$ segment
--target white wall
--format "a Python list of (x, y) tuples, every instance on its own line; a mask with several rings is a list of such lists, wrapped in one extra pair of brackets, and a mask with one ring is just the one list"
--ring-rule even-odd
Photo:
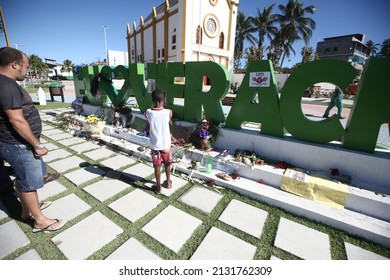
[(260, 156), (275, 160), (288, 162), (296, 166), (308, 170), (323, 171), (327, 172), (331, 168), (337, 168), (343, 174), (351, 176), (353, 183), (365, 189), (381, 193), (390, 194), (390, 153), (382, 152), (376, 152), (373, 154), (344, 149), (337, 145), (327, 145), (313, 144), (300, 141), (288, 137), (282, 138), (262, 135), (257, 131), (252, 131), (243, 129), (239, 131), (225, 128), (220, 130), (217, 141), (215, 143), (214, 147), (221, 150), (228, 149), (232, 151), (239, 149), (245, 150), (250, 149)]
[(122, 65), (127, 66), (129, 65), (128, 58), (128, 53), (123, 51), (120, 51), (108, 50), (108, 58), (109, 66), (115, 66)]

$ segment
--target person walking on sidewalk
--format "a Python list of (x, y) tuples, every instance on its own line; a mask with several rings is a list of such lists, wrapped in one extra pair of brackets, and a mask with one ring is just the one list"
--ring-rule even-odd
[(337, 107), (338, 112), (337, 114), (339, 119), (344, 119), (343, 115), (342, 117), (343, 101), (342, 103), (343, 97), (343, 93), (337, 86), (331, 96), (331, 101), (326, 110), (323, 116), (324, 118), (328, 118), (330, 110), (335, 106)]
[(161, 193), (161, 167), (164, 163), (166, 177), (166, 181), (162, 184), (168, 189), (172, 187), (172, 182), (170, 179), (170, 170), (172, 162), (171, 137), (170, 128), (170, 124), (172, 116), (172, 111), (164, 108), (166, 96), (166, 92), (158, 89), (155, 89), (152, 93), (153, 108), (149, 108), (145, 113), (145, 116), (149, 122), (150, 131), (149, 131), (151, 155), (154, 168), (156, 183), (154, 189), (157, 193)]
[[(42, 188), (44, 183), (58, 178), (60, 174), (48, 174), (45, 164), (42, 157), (48, 153), (48, 149), (40, 142), (40, 138), (42, 129), (42, 123), (38, 112), (34, 105), (30, 96), (17, 82), (24, 80), (29, 69), (29, 60), (27, 55), (16, 49), (8, 47), (4, 47), (0, 49), (0, 160), (8, 162), (13, 169), (15, 178), (13, 184), (19, 196), (22, 210), (21, 219), (26, 221), (33, 220), (34, 223), (33, 232), (50, 231), (54, 231), (59, 229), (64, 226), (65, 221), (57, 219), (51, 219), (43, 215), (42, 209), (48, 207), (52, 203), (39, 203), (37, 189)], [(0, 166), (3, 178), (6, 171), (3, 163)], [(10, 179), (3, 182), (10, 184)]]

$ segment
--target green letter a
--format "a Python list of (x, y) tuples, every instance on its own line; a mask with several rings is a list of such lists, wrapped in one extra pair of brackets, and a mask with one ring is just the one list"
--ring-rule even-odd
[[(284, 135), (283, 128), (279, 112), (278, 94), (272, 65), (270, 61), (252, 61), (249, 65), (245, 76), (238, 91), (237, 95), (226, 121), (226, 126), (235, 129), (241, 129), (241, 124), (245, 121), (249, 121), (261, 123), (261, 133), (283, 138)], [(264, 84), (257, 86), (255, 81), (250, 80), (255, 79), (257, 74), (259, 78), (264, 74), (267, 79)], [(257, 93), (259, 101), (258, 103), (253, 102), (254, 98)]]

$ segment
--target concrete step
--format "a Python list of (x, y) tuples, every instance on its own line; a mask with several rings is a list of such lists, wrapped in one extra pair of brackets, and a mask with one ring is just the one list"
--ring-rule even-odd
[[(190, 178), (196, 178), (202, 180), (214, 180), (216, 185), (228, 188), (275, 207), (279, 207), (297, 215), (305, 217), (312, 220), (317, 221), (352, 234), (357, 235), (390, 248), (390, 216), (390, 197), (349, 186), (349, 191), (344, 209), (337, 209), (287, 192), (280, 189), (280, 184), (283, 177), (284, 169), (279, 169), (269, 165), (260, 165), (250, 166), (230, 160), (226, 157), (220, 157), (221, 152), (213, 151), (205, 152), (194, 149), (185, 149), (175, 146), (173, 152), (180, 161), (173, 165), (173, 171), (187, 174)], [(140, 145), (121, 139), (121, 134), (116, 133), (111, 136), (103, 135), (101, 141), (135, 157), (150, 161), (149, 151), (139, 151)], [(213, 159), (213, 170), (210, 174), (189, 168), (192, 160), (199, 161), (206, 155), (211, 155)], [(231, 173), (235, 171), (241, 178), (235, 181), (226, 181), (214, 175), (220, 172)], [(265, 184), (257, 183), (261, 178)]]
[(310, 200), (306, 199), (284, 191), (249, 179), (243, 178), (233, 181), (227, 181), (214, 176), (220, 171), (213, 170), (211, 174), (197, 171), (189, 170), (185, 167), (177, 165), (175, 170), (191, 175), (191, 178), (198, 178), (202, 180), (214, 180), (216, 185), (225, 187), (236, 191), (247, 196), (275, 207), (281, 208), (289, 212), (327, 225), (354, 235), (356, 235), (379, 244), (390, 249), (390, 223), (386, 221), (375, 218), (347, 209), (339, 209), (332, 207)]

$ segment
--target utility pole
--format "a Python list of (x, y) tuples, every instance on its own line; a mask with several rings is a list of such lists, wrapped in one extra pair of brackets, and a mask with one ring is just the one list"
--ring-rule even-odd
[(106, 31), (109, 27), (105, 25), (101, 27), (104, 29), (104, 35), (105, 49), (106, 61), (106, 65), (109, 65), (108, 57), (107, 42), (107, 38)]
[(0, 23), (0, 27), (4, 33), (7, 46), (8, 47), (10, 47), (10, 44), (7, 31), (6, 28), (6, 26), (3, 14), (1, 7), (0, 8), (0, 18), (1, 22)]

